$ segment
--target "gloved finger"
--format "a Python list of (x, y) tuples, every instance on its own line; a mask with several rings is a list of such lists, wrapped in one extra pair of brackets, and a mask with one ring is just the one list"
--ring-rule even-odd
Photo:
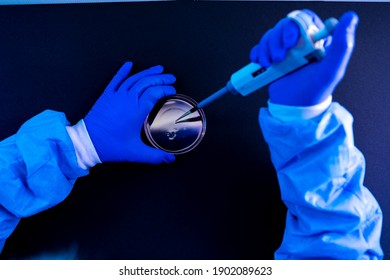
[(258, 56), (259, 49), (258, 51), (259, 45), (255, 45), (251, 50), (250, 55), (250, 60), (255, 63), (259, 63)]
[(128, 92), (130, 96), (135, 96), (138, 98), (142, 95), (147, 88), (155, 86), (168, 85), (169, 85), (173, 84), (176, 80), (175, 76), (171, 74), (158, 74), (160, 75), (156, 75), (145, 77), (139, 80), (132, 86)]
[(139, 162), (154, 164), (167, 163), (171, 163), (175, 160), (175, 156), (174, 155), (164, 151), (154, 148), (150, 147), (146, 145), (143, 145), (139, 148), (138, 153), (139, 157), (140, 155)]
[(311, 17), (313, 23), (320, 29), (322, 29), (324, 26), (324, 24), (320, 17), (315, 13), (312, 11), (308, 9), (303, 9), (302, 11), (304, 12)]
[(288, 49), (295, 45), (299, 37), (299, 29), (296, 23), (292, 20), (288, 18), (285, 18), (280, 21), (277, 24), (271, 31), (268, 42), (269, 44), (268, 48), (271, 55), (272, 63), (276, 63), (282, 61), (285, 57)]
[[(318, 15), (312, 11), (308, 9), (303, 9), (305, 10), (301, 10), (311, 17), (312, 21), (317, 27), (319, 30), (325, 27), (325, 25), (324, 23)], [(331, 42), (331, 37), (329, 36), (325, 38), (324, 39), (324, 46), (327, 47)]]
[(164, 97), (172, 95), (176, 93), (176, 89), (172, 86), (154, 86), (156, 87), (151, 87), (145, 90), (145, 91), (140, 98), (139, 101), (141, 111), (140, 112), (140, 118), (143, 119), (149, 114), (155, 105), (158, 101), (160, 99)]
[(264, 67), (269, 67), (272, 63), (279, 62), (284, 59), (288, 50), (296, 44), (299, 38), (300, 33), (299, 28), (296, 23), (292, 20), (287, 18), (280, 20), (274, 28), (266, 32), (266, 33), (261, 39), (259, 44), (254, 47), (251, 51), (250, 55), (250, 59), (254, 62), (258, 63)]
[[(352, 54), (355, 43), (355, 33), (359, 20), (358, 15), (354, 12), (351, 11), (344, 14), (340, 19), (338, 24), (335, 29), (333, 33), (332, 40), (331, 44), (327, 50), (327, 54), (320, 65), (331, 75), (327, 78), (332, 79), (337, 78), (338, 82), (343, 77), (346, 68)], [(335, 74), (338, 77), (334, 77)]]
[(287, 50), (295, 46), (297, 43), (300, 36), (300, 31), (299, 27), (296, 22), (290, 19), (287, 20), (289, 21), (284, 22), (283, 26), (281, 27), (283, 28), (282, 33), (282, 42), (283, 48)]
[(125, 62), (121, 68), (118, 71), (106, 88), (105, 92), (107, 92), (111, 93), (117, 91), (120, 86), (126, 79), (130, 73), (133, 63), (131, 62)]
[(158, 100), (164, 97), (172, 95), (176, 93), (176, 89), (172, 86), (154, 86), (146, 89), (143, 93), (140, 98), (140, 104), (142, 104), (146, 102), (151, 103), (152, 107), (156, 104)]
[(131, 76), (120, 85), (119, 90), (121, 92), (126, 92), (138, 81), (143, 78), (153, 75), (160, 74), (163, 72), (163, 68), (161, 65), (157, 65), (150, 68), (137, 73), (137, 74)]
[(262, 67), (269, 67), (272, 63), (272, 59), (270, 51), (268, 47), (269, 45), (270, 36), (272, 35), (271, 30), (268, 30), (265, 34), (261, 39), (257, 49), (257, 54), (256, 54), (258, 62)]

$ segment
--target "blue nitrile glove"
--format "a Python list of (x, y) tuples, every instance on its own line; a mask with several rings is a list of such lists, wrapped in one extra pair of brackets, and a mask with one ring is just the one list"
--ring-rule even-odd
[[(335, 88), (343, 77), (354, 47), (355, 35), (355, 30), (359, 20), (357, 14), (351, 11), (344, 14), (340, 19), (338, 24), (333, 33), (331, 40), (328, 40), (325, 47), (327, 53), (324, 59), (306, 66), (276, 81), (269, 86), (269, 93), (270, 103), (293, 106), (310, 106), (318, 104), (326, 100), (333, 92)], [(279, 62), (283, 60), (288, 50), (295, 45), (299, 37), (299, 28), (293, 19), (285, 18), (278, 22), (276, 26), (265, 34), (257, 45), (251, 51), (250, 58), (253, 62), (258, 63), (264, 67), (268, 67), (273, 63)], [(309, 10), (302, 10), (312, 17), (314, 24), (321, 29), (324, 25), (317, 15)]]
[(163, 70), (163, 66), (155, 66), (129, 77), (132, 66), (132, 62), (126, 62), (117, 73), (93, 107), (84, 120), (87, 130), (99, 157), (102, 162), (137, 162), (158, 164), (164, 162), (172, 162), (175, 158), (172, 154), (150, 147), (143, 143), (141, 139), (141, 130), (144, 122), (148, 114), (159, 99), (165, 96), (175, 94), (175, 89), (172, 85), (176, 79), (172, 74), (162, 74)]

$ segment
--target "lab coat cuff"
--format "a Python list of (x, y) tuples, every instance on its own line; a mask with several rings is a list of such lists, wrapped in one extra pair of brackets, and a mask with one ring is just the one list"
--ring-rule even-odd
[(268, 101), (268, 108), (271, 115), (272, 116), (277, 119), (284, 122), (289, 122), (303, 120), (307, 120), (312, 119), (320, 115), (327, 110), (332, 102), (332, 96), (329, 96), (326, 100), (319, 104), (311, 106), (291, 106), (276, 104)]
[(67, 126), (66, 128), (71, 139), (73, 143), (75, 150), (79, 167), (85, 170), (90, 168), (101, 162), (100, 158), (99, 158), (95, 148), (89, 135), (86, 128), (84, 121), (80, 120), (78, 123), (73, 126)]

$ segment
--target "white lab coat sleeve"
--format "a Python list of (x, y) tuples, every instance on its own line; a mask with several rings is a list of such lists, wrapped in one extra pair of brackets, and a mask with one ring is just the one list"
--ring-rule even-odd
[(347, 110), (337, 103), (333, 103), (321, 114), (311, 119), (297, 118), (287, 121), (283, 121), (272, 116), (267, 108), (261, 108), (259, 116), (259, 121), (265, 139), (269, 146), (272, 161), (277, 173), (282, 199), (287, 207), (286, 225), (282, 244), (275, 253), (275, 259), (383, 259), (383, 254), (380, 244), (380, 239), (382, 223), (382, 212), (376, 200), (372, 194), (363, 184), (365, 169), (365, 161), (361, 152), (355, 147), (352, 128), (353, 118)]
[(81, 168), (86, 170), (92, 167), (101, 162), (99, 157), (94, 146), (86, 128), (84, 121), (80, 120), (78, 123), (73, 126), (66, 126), (66, 129), (71, 139), (75, 149), (78, 164)]
[(70, 192), (77, 178), (88, 174), (88, 171), (79, 167), (73, 143), (65, 127), (69, 125), (63, 113), (56, 112), (47, 110), (24, 123), (16, 134), (0, 142), (0, 252), (4, 245), (5, 241), (14, 230), (21, 218), (33, 215), (57, 204), (64, 200)]

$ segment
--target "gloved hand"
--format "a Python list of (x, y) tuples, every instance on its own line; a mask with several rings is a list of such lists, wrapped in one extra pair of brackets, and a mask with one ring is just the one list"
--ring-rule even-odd
[(87, 130), (99, 157), (102, 162), (120, 162), (124, 161), (135, 162), (151, 163), (155, 164), (165, 162), (171, 162), (175, 159), (174, 155), (148, 146), (141, 141), (141, 130), (144, 122), (147, 116), (159, 98), (177, 93), (172, 85), (176, 79), (172, 74), (162, 74), (163, 70), (163, 66), (155, 66), (129, 77), (128, 77), (132, 67), (132, 62), (126, 62), (121, 68), (109, 84), (102, 95), (97, 101), (84, 120)]
[[(306, 66), (276, 81), (269, 86), (269, 97), (271, 102), (275, 104), (294, 106), (310, 106), (318, 104), (326, 100), (333, 92), (338, 83), (340, 82), (344, 75), (354, 47), (355, 35), (355, 30), (359, 20), (355, 12), (347, 12), (341, 17), (337, 26), (333, 32), (332, 38), (326, 42), (325, 47), (327, 53), (324, 59)], [(264, 67), (267, 67), (274, 63), (282, 61), (290, 48), (294, 47), (300, 35), (299, 27), (292, 19), (284, 18), (272, 29), (267, 32), (256, 46), (251, 51), (250, 58), (253, 62), (258, 63)], [(325, 25), (316, 14), (309, 10), (302, 10), (312, 17), (314, 23), (320, 29)]]

